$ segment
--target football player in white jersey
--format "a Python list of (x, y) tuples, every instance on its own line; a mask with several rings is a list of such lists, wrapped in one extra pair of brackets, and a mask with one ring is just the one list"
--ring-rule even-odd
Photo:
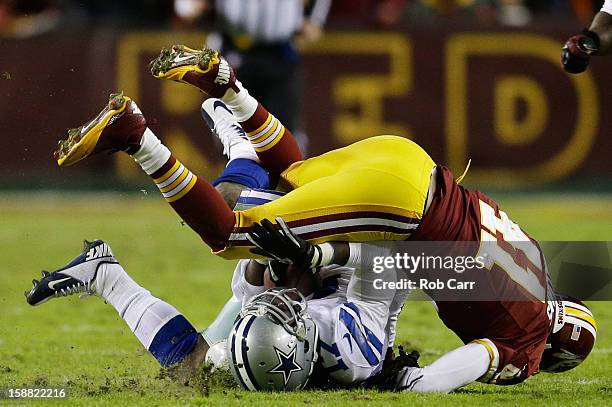
[(612, 0), (605, 0), (600, 12), (597, 13), (588, 29), (586, 29), (580, 34), (575, 35), (569, 38), (562, 50), (562, 62), (563, 66), (566, 71), (574, 74), (583, 72), (587, 69), (591, 56), (596, 56), (610, 54), (612, 51)]
[[(109, 245), (99, 240), (86, 243), (83, 252), (66, 266), (50, 273), (44, 271), (41, 281), (34, 280), (33, 289), (25, 294), (30, 305), (38, 305), (52, 298), (76, 294), (97, 295), (113, 306), (142, 344), (164, 367), (180, 365), (180, 371), (187, 375), (196, 374), (206, 361), (230, 368), (238, 383), (249, 390), (292, 390), (304, 387), (315, 368), (319, 370), (317, 376), (327, 376), (337, 387), (361, 383), (381, 370), (387, 349), (393, 345), (396, 318), (405, 299), (401, 297), (396, 299), (394, 290), (381, 290), (372, 295), (363, 295), (360, 288), (367, 285), (372, 277), (358, 267), (327, 267), (320, 271), (321, 284), (306, 299), (297, 290), (267, 289), (263, 285), (265, 271), (269, 266), (250, 260), (239, 260), (232, 281), (233, 299), (226, 305), (214, 323), (200, 335), (193, 326), (176, 308), (153, 295), (134, 281), (116, 260)], [(373, 247), (367, 253), (389, 253), (385, 246)]]

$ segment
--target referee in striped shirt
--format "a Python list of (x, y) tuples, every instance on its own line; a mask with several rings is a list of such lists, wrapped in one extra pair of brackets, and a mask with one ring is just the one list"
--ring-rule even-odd
[(214, 6), (216, 33), (210, 34), (207, 41), (211, 48), (221, 49), (224, 55), (237, 70), (238, 77), (254, 96), (258, 99), (280, 120), (295, 133), (299, 133), (299, 113), (300, 83), (299, 60), (296, 44), (300, 42), (311, 42), (319, 38), (331, 4), (331, 0), (215, 0)]

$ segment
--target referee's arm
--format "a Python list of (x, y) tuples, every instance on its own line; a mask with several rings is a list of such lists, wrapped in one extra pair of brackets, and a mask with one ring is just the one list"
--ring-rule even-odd
[(307, 2), (305, 12), (305, 18), (315, 25), (319, 27), (323, 27), (327, 18), (330, 8), (331, 4), (331, 0), (312, 0)]
[(307, 2), (304, 16), (304, 20), (300, 31), (297, 36), (297, 42), (300, 47), (319, 40), (323, 34), (323, 30), (322, 28), (327, 18), (331, 4), (331, 0), (315, 0)]

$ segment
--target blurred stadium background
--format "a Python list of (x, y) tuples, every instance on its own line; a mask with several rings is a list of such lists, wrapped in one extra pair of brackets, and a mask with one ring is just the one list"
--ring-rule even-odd
[[(148, 62), (165, 46), (178, 43), (201, 47), (210, 32), (220, 27), (209, 3), (192, 0), (77, 1), (73, 0), (0, 0), (0, 197), (0, 254), (5, 263), (0, 279), (0, 386), (50, 385), (70, 387), (74, 405), (127, 404), (190, 402), (194, 390), (168, 384), (128, 329), (102, 301), (58, 301), (31, 311), (21, 295), (41, 267), (58, 267), (78, 252), (80, 238), (107, 239), (130, 274), (141, 284), (182, 310), (198, 329), (207, 326), (230, 294), (229, 276), (234, 264), (213, 257), (194, 234), (187, 233), (146, 176), (126, 156), (96, 157), (73, 167), (59, 169), (50, 155), (67, 128), (83, 124), (102, 108), (109, 93), (120, 89), (136, 100), (148, 118), (158, 122), (151, 127), (191, 170), (210, 180), (222, 169), (221, 147), (213, 143), (199, 113), (201, 95), (185, 85), (158, 81), (148, 72)], [(390, 133), (412, 138), (459, 176), (470, 158), (473, 163), (464, 183), (491, 193), (520, 225), (540, 240), (612, 240), (612, 193), (611, 120), (612, 58), (596, 58), (587, 72), (576, 77), (564, 73), (558, 60), (565, 39), (587, 26), (602, 0), (333, 0), (321, 38), (306, 44), (300, 32), (292, 50), (301, 92), (295, 130), (311, 156), (377, 134)], [(546, 402), (583, 405), (610, 398), (610, 302), (592, 303), (600, 322), (600, 340), (589, 362), (569, 375), (539, 375), (518, 389), (476, 385), (455, 395), (409, 398), (415, 405), (430, 402), (457, 405)], [(420, 301), (403, 313), (398, 341), (420, 350), (427, 364), (460, 342), (439, 324), (429, 304)], [(398, 403), (408, 400), (391, 395), (331, 393), (320, 400), (366, 404), (374, 397)], [(280, 404), (277, 395), (235, 395), (236, 400)], [(311, 396), (285, 396), (296, 404), (311, 403)], [(225, 404), (225, 390), (214, 402)], [(276, 75), (258, 68), (255, 75)]]
[[(425, 147), (437, 161), (445, 163), (459, 175), (470, 157), (473, 165), (465, 183), (487, 189), (542, 189), (568, 187), (608, 192), (612, 173), (610, 119), (604, 112), (611, 111), (612, 59), (598, 58), (587, 73), (577, 76), (566, 75), (559, 64), (560, 49), (566, 38), (588, 24), (602, 0), (333, 0), (322, 38), (298, 50), (300, 60), (301, 94), (298, 133), (306, 134), (310, 156), (377, 134), (390, 133), (410, 137)], [(97, 113), (111, 91), (122, 90), (137, 101), (149, 119), (158, 120), (154, 130), (195, 172), (212, 179), (222, 164), (218, 148), (213, 148), (199, 114), (200, 94), (183, 85), (155, 80), (148, 72), (147, 63), (164, 46), (180, 42), (201, 47), (208, 33), (217, 25), (209, 3), (196, 0), (135, 1), (0, 0), (0, 150), (6, 152), (0, 170), (1, 189), (129, 189), (151, 185), (125, 157), (97, 158), (86, 164), (59, 171), (50, 154), (68, 127), (80, 125)]]

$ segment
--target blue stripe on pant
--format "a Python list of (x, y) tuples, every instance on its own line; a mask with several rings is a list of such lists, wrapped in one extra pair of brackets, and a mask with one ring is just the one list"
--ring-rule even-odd
[(178, 315), (171, 319), (158, 331), (150, 345), (148, 350), (158, 361), (162, 366), (166, 367), (171, 366), (182, 361), (191, 352), (195, 346), (199, 335), (194, 328), (183, 315)]

